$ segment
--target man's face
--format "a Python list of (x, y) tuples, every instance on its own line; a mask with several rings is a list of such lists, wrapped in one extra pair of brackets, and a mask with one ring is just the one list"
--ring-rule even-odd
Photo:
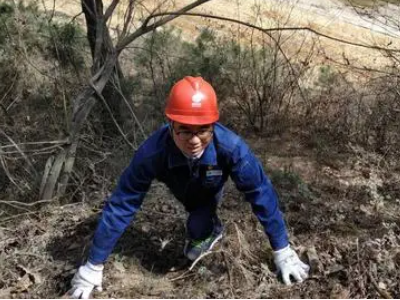
[(199, 155), (208, 145), (211, 142), (213, 134), (213, 124), (203, 125), (190, 125), (177, 122), (172, 122), (173, 139), (178, 148), (185, 154), (190, 157), (195, 157)]

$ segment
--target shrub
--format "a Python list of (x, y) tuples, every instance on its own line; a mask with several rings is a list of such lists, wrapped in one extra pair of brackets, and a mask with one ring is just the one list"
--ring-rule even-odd
[(282, 170), (273, 170), (269, 173), (271, 180), (276, 188), (280, 193), (283, 200), (291, 200), (300, 197), (304, 199), (312, 200), (314, 197), (313, 193), (310, 190), (308, 184), (303, 181), (299, 174), (295, 172), (289, 168)]
[(213, 32), (207, 29), (202, 31), (193, 44), (184, 41), (182, 37), (181, 32), (172, 27), (163, 30), (154, 32), (143, 40), (140, 51), (135, 55), (134, 61), (136, 66), (137, 72), (132, 78), (135, 83), (133, 88), (136, 98), (136, 105), (141, 107), (140, 111), (147, 112), (151, 111), (151, 118), (159, 123), (164, 121), (163, 110), (168, 93), (174, 83), (181, 78), (188, 75), (195, 76), (202, 76), (208, 81), (212, 83), (217, 90), (217, 94), (221, 96), (223, 90), (221, 82), (223, 80), (222, 71), (225, 61), (224, 54), (217, 41)]
[(211, 83), (216, 90), (219, 100), (221, 111), (221, 119), (226, 120), (228, 124), (239, 129), (241, 123), (245, 127), (250, 126), (260, 132), (267, 128), (273, 127), (278, 119), (284, 120), (288, 113), (288, 100), (293, 92), (295, 77), (289, 65), (269, 45), (257, 46), (247, 46), (241, 45), (234, 39), (218, 37), (216, 33), (207, 28), (203, 28), (193, 43), (184, 42), (180, 32), (171, 27), (161, 31), (157, 31), (144, 39), (141, 51), (134, 57), (138, 72), (134, 77), (136, 84), (137, 106), (143, 104), (146, 112), (152, 111), (152, 116), (159, 122), (164, 119), (162, 113), (166, 97), (173, 83), (185, 75), (201, 76)]
[(47, 48), (51, 55), (60, 62), (63, 67), (72, 66), (77, 69), (82, 69), (84, 66), (84, 50), (86, 38), (83, 31), (77, 24), (70, 22), (66, 23), (51, 23), (49, 29), (50, 34), (51, 38), (48, 40), (48, 44)]
[[(71, 76), (69, 72), (58, 72), (54, 76), (54, 59), (48, 45), (54, 45), (54, 39), (58, 43), (62, 43), (61, 53), (66, 53), (63, 58), (79, 61), (78, 57), (84, 54), (75, 52), (77, 45), (83, 45), (79, 37), (82, 32), (75, 24), (59, 22), (55, 25), (50, 18), (38, 9), (34, 2), (29, 1), (1, 1), (0, 6), (0, 23), (2, 27), (0, 34), (0, 93), (1, 97), (0, 118), (0, 126), (5, 134), (0, 137), (2, 144), (6, 146), (6, 151), (2, 151), (0, 177), (6, 175), (10, 184), (3, 192), (7, 195), (7, 199), (21, 201), (35, 201), (37, 195), (42, 174), (38, 170), (43, 170), (47, 158), (54, 150), (49, 151), (43, 150), (40, 142), (61, 139), (65, 134), (66, 127), (65, 123), (69, 107), (69, 96), (75, 93), (79, 76)], [(14, 143), (19, 145), (21, 151), (13, 147)], [(5, 181), (1, 177), (0, 184)], [(57, 32), (57, 37), (52, 37)]]

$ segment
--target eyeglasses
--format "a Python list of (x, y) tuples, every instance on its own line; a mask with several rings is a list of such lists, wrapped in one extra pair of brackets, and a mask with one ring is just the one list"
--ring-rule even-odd
[(200, 140), (204, 141), (209, 139), (213, 134), (213, 130), (207, 129), (202, 129), (196, 132), (188, 131), (185, 130), (181, 131), (176, 131), (174, 128), (173, 130), (177, 136), (180, 141), (189, 141), (193, 136), (197, 136)]

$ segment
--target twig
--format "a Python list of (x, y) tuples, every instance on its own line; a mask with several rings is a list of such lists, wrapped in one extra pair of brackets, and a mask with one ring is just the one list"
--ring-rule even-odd
[(47, 262), (47, 261), (51, 261), (51, 258), (49, 257), (44, 257), (34, 253), (26, 252), (16, 251), (12, 253), (14, 254), (13, 255), (30, 256), (34, 257), (39, 258), (44, 261)]
[(116, 90), (120, 95), (121, 96), (130, 112), (138, 126), (145, 140), (146, 138), (147, 140), (147, 136), (142, 125), (134, 112), (129, 102), (122, 91), (120, 84), (118, 87), (113, 81), (113, 84)]
[(186, 278), (192, 276), (192, 274), (188, 274), (192, 271), (196, 264), (206, 256), (207, 256), (213, 253), (218, 253), (221, 251), (208, 251), (199, 256), (191, 265), (188, 270), (183, 273), (179, 276), (175, 278), (170, 279), (169, 281), (174, 281)]
[(373, 286), (380, 295), (382, 297), (386, 299), (393, 299), (393, 298), (390, 294), (390, 293), (386, 291), (381, 289), (375, 280), (370, 272), (368, 272), (368, 276)]
[(235, 229), (237, 234), (237, 238), (239, 243), (239, 256), (237, 257), (241, 257), (242, 255), (242, 244), (240, 236), (240, 231), (236, 223), (234, 223)]
[(232, 295), (232, 298), (235, 298), (235, 295), (233, 290), (233, 286), (232, 281), (233, 283), (233, 278), (231, 270), (229, 267), (229, 264), (227, 256), (225, 251), (222, 251), (222, 252), (227, 269), (229, 281), (230, 290)]
[(12, 138), (7, 135), (4, 131), (0, 129), (0, 134), (1, 134), (7, 138), (14, 146), (19, 152), (21, 155), (26, 161), (33, 171), (36, 176), (37, 174), (37, 172), (33, 165), (29, 159), (20, 148), (14, 141)]
[(220, 251), (215, 252), (213, 251), (210, 251), (206, 252), (200, 255), (192, 264), (189, 268), (189, 272), (190, 271), (194, 268), (196, 264), (206, 256), (211, 255), (209, 254), (220, 252)]
[[(58, 145), (55, 145), (51, 146), (45, 147), (41, 149), (37, 149), (25, 150), (22, 152), (26, 153), (30, 153), (39, 154), (44, 152), (47, 153), (51, 153), (55, 151), (53, 150), (59, 149), (63, 149)], [(2, 154), (14, 154), (21, 153), (18, 151), (10, 151), (4, 152), (3, 150)], [(50, 151), (51, 150), (53, 151)]]
[(27, 212), (19, 214), (6, 218), (2, 220), (0, 220), (0, 224), (7, 223), (5, 222), (11, 221), (17, 218), (20, 218), (27, 215), (36, 214), (39, 212), (35, 211), (27, 211)]
[(49, 200), (42, 200), (30, 203), (26, 203), (17, 201), (12, 201), (0, 200), (0, 204), (4, 204), (9, 205), (15, 207), (17, 207), (14, 205), (19, 205), (27, 207), (31, 207), (39, 204), (51, 202), (55, 199), (51, 199)]
[(117, 53), (119, 53), (127, 46), (137, 38), (149, 32), (154, 30), (158, 27), (162, 26), (178, 17), (184, 13), (211, 0), (198, 0), (189, 4), (176, 12), (157, 21), (156, 21), (149, 25), (148, 24), (151, 19), (155, 18), (156, 14), (148, 16), (140, 28), (131, 34), (125, 37), (119, 41), (116, 47)]
[[(3, 230), (13, 232), (17, 232), (17, 229), (10, 229), (5, 227), (1, 227), (0, 225), (0, 229)], [(3, 240), (0, 241), (1, 242), (3, 242)]]
[(45, 141), (33, 142), (19, 143), (15, 143), (8, 145), (0, 146), (0, 150), (1, 149), (12, 147), (29, 145), (33, 145), (50, 144), (59, 144), (63, 145), (64, 144), (68, 144), (69, 142), (69, 140), (67, 139), (62, 139), (64, 140)]
[(101, 93), (93, 83), (94, 82), (89, 81), (89, 84), (92, 89), (93, 89), (97, 96), (97, 97), (101, 99), (107, 110), (109, 112), (112, 119), (118, 130), (124, 139), (127, 143), (133, 150), (137, 150), (137, 149), (127, 138), (125, 134), (115, 118), (107, 102)]
[(8, 169), (8, 167), (4, 158), (2, 155), (2, 153), (0, 150), (0, 165), (1, 165), (3, 170), (6, 174), (9, 180), (16, 186), (18, 190), (22, 191), (22, 189), (17, 182), (16, 182)]
[(190, 272), (188, 271), (185, 272), (181, 275), (175, 278), (169, 279), (170, 282), (171, 280), (171, 282), (179, 280), (188, 278), (194, 276), (194, 274), (190, 273), (192, 274), (187, 274)]
[(13, 79), (12, 83), (9, 88), (3, 96), (1, 100), (0, 101), (1, 104), (6, 97), (7, 97), (10, 92), (14, 87), (15, 82), (16, 84), (18, 74), (17, 72)]

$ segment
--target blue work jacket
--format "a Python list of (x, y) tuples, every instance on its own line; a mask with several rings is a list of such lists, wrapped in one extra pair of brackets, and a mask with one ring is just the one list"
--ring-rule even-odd
[(142, 205), (143, 200), (153, 180), (156, 179), (166, 184), (177, 199), (190, 211), (216, 200), (222, 193), (223, 185), (230, 176), (239, 191), (243, 192), (246, 200), (251, 204), (253, 211), (262, 225), (270, 241), (272, 248), (276, 250), (286, 247), (289, 243), (285, 224), (279, 208), (277, 195), (270, 181), (265, 174), (259, 161), (240, 137), (219, 123), (215, 123), (212, 140), (199, 160), (196, 168), (191, 167), (187, 159), (175, 144), (170, 133), (169, 125), (165, 125), (158, 130), (142, 144), (136, 152), (129, 166), (125, 169), (113, 194), (106, 202), (95, 233), (89, 256), (89, 261), (96, 264), (104, 262), (112, 251), (117, 241)]

